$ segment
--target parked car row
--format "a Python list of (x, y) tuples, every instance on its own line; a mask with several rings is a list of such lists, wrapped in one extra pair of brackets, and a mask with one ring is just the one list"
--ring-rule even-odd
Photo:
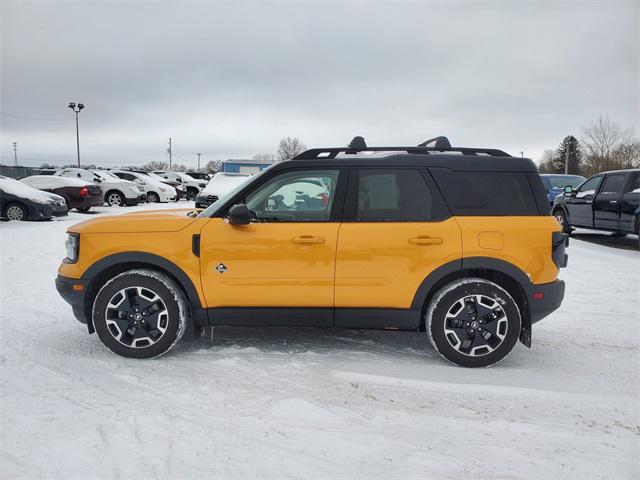
[(47, 220), (54, 216), (66, 215), (68, 211), (67, 203), (63, 197), (49, 192), (39, 190), (17, 180), (0, 175), (0, 215), (9, 220)]
[[(19, 181), (7, 178), (2, 187), (2, 204), (0, 208), (0, 216), (12, 220), (24, 220), (47, 219), (54, 215), (62, 215), (72, 208), (85, 213), (95, 206), (106, 204), (110, 206), (127, 206), (136, 205), (141, 202), (165, 202), (178, 201), (183, 198), (193, 199), (204, 190), (211, 177), (205, 173), (191, 173), (165, 171), (149, 172), (131, 169), (89, 169), (70, 167), (45, 169), (38, 174), (23, 178)], [(214, 198), (223, 194), (221, 189)], [(242, 180), (247, 175), (240, 175)]]

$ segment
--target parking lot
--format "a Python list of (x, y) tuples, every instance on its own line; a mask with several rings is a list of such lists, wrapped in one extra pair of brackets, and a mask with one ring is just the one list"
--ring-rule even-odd
[(568, 288), (561, 309), (534, 327), (532, 350), (520, 345), (502, 363), (491, 368), (471, 370), (451, 366), (437, 356), (424, 336), (408, 333), (339, 331), (312, 329), (218, 328), (212, 338), (183, 344), (162, 358), (144, 361), (116, 357), (72, 317), (71, 309), (57, 294), (53, 281), (64, 250), (65, 230), (75, 222), (98, 215), (193, 205), (193, 201), (126, 208), (96, 208), (92, 214), (75, 213), (49, 222), (0, 223), (1, 261), (1, 348), (2, 382), (0, 450), (4, 477), (65, 478), (131, 477), (178, 478), (284, 477), (359, 478), (423, 478), (429, 476), (452, 478), (481, 472), (483, 477), (518, 478), (534, 475), (540, 478), (638, 478), (640, 435), (640, 340), (640, 253), (632, 249), (636, 238), (613, 239), (601, 234), (580, 231), (570, 242), (568, 267), (560, 273)]

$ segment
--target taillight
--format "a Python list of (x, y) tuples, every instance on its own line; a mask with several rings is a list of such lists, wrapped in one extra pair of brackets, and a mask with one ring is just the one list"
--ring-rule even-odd
[(79, 191), (79, 195), (83, 197), (85, 197), (89, 196), (89, 192), (88, 188), (84, 187), (82, 187)]

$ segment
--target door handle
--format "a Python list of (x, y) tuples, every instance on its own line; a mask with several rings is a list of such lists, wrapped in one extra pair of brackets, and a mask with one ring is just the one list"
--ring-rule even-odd
[(586, 204), (591, 204), (594, 202), (592, 200), (588, 200), (587, 199)]
[(325, 237), (319, 237), (308, 235), (303, 235), (301, 236), (294, 237), (290, 240), (295, 244), (302, 244), (306, 245), (317, 244), (325, 244)]
[(608, 202), (611, 204), (616, 204), (617, 202), (617, 200), (612, 200)]
[(439, 237), (418, 236), (420, 237), (409, 238), (408, 240), (409, 244), (420, 245), (439, 245), (443, 244), (443, 239)]

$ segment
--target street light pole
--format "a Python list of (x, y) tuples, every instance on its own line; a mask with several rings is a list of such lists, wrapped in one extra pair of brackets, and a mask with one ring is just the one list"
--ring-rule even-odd
[(18, 165), (17, 156), (17, 142), (13, 142), (14, 158), (14, 164), (17, 168)]
[(203, 153), (197, 153), (197, 158), (198, 156), (197, 163), (197, 170), (200, 171), (200, 158), (202, 154)]
[(76, 126), (77, 148), (77, 156), (78, 168), (82, 167), (81, 166), (80, 161), (79, 135), (79, 129), (78, 114), (85, 106), (81, 103), (76, 104), (72, 102), (67, 106), (75, 112), (76, 122)]

